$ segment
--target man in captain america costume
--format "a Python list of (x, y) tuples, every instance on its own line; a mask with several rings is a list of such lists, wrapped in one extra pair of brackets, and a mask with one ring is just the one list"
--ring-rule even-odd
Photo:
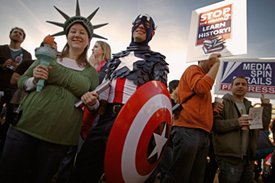
[[(114, 122), (120, 110), (123, 106), (139, 87), (149, 81), (157, 80), (163, 83), (167, 86), (167, 75), (169, 72), (168, 65), (165, 60), (165, 56), (157, 52), (151, 51), (150, 47), (148, 44), (154, 35), (156, 28), (153, 19), (148, 15), (141, 14), (134, 20), (132, 28), (132, 39), (128, 48), (124, 51), (113, 55), (113, 59), (107, 62), (107, 69), (102, 72), (106, 72), (106, 78), (102, 83), (107, 81), (110, 82), (109, 88), (100, 94), (96, 92), (90, 92), (83, 96), (81, 99), (86, 103), (97, 101), (94, 107), (99, 111), (100, 115), (99, 119), (95, 125), (90, 131), (80, 151), (77, 156), (74, 170), (72, 175), (71, 182), (98, 182), (100, 178), (104, 173), (104, 156), (109, 135)], [(98, 100), (104, 100), (108, 102), (104, 106), (99, 104)]]

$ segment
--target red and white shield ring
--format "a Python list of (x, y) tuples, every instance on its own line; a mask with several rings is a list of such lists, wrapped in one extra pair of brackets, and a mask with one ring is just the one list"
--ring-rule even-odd
[(156, 167), (159, 161), (164, 148), (166, 146), (168, 137), (170, 133), (172, 112), (171, 111), (171, 102), (170, 95), (165, 85), (159, 81), (150, 81), (138, 88), (136, 92), (131, 96), (118, 115), (116, 120), (113, 125), (108, 141), (106, 149), (104, 167), (105, 177), (108, 183), (121, 183), (125, 182), (138, 183), (144, 182), (150, 175)]

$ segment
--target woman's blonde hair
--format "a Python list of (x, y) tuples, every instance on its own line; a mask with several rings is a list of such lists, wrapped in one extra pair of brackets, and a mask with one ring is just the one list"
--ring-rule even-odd
[(99, 59), (100, 61), (103, 60), (107, 60), (111, 59), (111, 48), (109, 44), (107, 42), (103, 41), (96, 41), (97, 44), (99, 44), (103, 51), (103, 53), (100, 57)]

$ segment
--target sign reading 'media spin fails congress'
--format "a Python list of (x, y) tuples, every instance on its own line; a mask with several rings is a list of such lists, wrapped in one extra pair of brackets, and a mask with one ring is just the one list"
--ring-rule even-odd
[(221, 63), (216, 83), (215, 88), (215, 94), (220, 94), (231, 93), (231, 82), (235, 76), (244, 76), (248, 81), (249, 86), (248, 89), (247, 97), (254, 97), (259, 98), (261, 94), (265, 94), (266, 98), (275, 99), (275, 58), (269, 58), (271, 59), (265, 58), (224, 58)]
[(210, 54), (215, 53), (221, 53), (223, 57), (226, 56), (231, 56), (235, 55), (246, 54), (247, 50), (247, 11), (246, 0), (228, 0), (210, 5), (193, 11), (191, 21), (188, 46), (187, 53), (187, 62), (202, 60), (208, 58)]

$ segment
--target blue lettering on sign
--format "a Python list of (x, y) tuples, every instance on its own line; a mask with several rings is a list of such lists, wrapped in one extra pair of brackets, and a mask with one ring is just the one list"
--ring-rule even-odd
[(275, 62), (265, 62), (261, 63), (257, 62), (224, 62), (224, 64), (222, 70), (222, 76), (221, 83), (231, 83), (232, 79), (237, 76), (243, 76), (247, 78), (249, 85), (254, 85), (275, 86), (275, 78), (273, 70), (275, 71)]

